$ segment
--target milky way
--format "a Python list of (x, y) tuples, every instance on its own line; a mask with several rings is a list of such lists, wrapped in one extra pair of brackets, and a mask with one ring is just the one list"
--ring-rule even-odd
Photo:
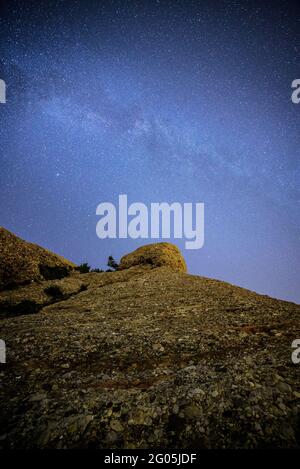
[(0, 105), (0, 144), (1, 224), (26, 239), (40, 244), (78, 263), (87, 261), (94, 267), (104, 266), (107, 257), (111, 254), (118, 258), (146, 240), (99, 240), (96, 235), (96, 206), (103, 201), (117, 203), (118, 194), (128, 194), (129, 202), (205, 202), (205, 245), (200, 251), (184, 250), (184, 241), (176, 240), (186, 259), (190, 272), (221, 279), (273, 296), (300, 302), (300, 187), (300, 106), (291, 102), (291, 82), (300, 76), (300, 11), (287, 2), (274, 2), (272, 9), (255, 2), (131, 1), (20, 2), (10, 1), (2, 6), (0, 24), (0, 76), (7, 84), (7, 103)]

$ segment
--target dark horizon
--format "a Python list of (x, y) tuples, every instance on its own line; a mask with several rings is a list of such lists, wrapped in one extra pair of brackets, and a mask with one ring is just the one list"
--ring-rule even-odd
[(190, 273), (221, 280), (270, 296), (300, 303), (300, 187), (300, 131), (300, 106), (291, 102), (292, 80), (300, 78), (299, 61), (300, 45), (299, 6), (292, 2), (272, 2), (272, 6), (253, 1), (237, 2), (152, 1), (148, 2), (105, 1), (55, 2), (5, 2), (0, 10), (0, 76), (7, 84), (7, 103), (0, 105), (0, 143), (1, 225), (27, 241), (39, 244), (79, 264), (87, 261), (92, 267), (103, 267), (109, 254), (117, 259), (141, 245), (156, 242), (151, 239), (98, 239), (96, 235), (96, 206), (102, 202), (118, 203), (118, 194), (128, 194), (129, 203), (174, 202), (205, 202), (205, 242), (202, 250), (185, 250), (184, 240), (164, 239), (178, 245), (184, 256)]

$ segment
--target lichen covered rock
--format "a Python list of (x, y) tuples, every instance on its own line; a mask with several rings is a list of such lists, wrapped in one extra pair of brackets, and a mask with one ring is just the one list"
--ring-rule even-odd
[(122, 257), (119, 266), (119, 270), (123, 270), (138, 265), (151, 265), (154, 267), (168, 267), (174, 271), (186, 272), (187, 270), (185, 261), (178, 247), (170, 243), (162, 242), (160, 243), (156, 243), (143, 246), (128, 254)]
[(182, 273), (184, 262), (177, 248), (164, 242), (139, 249), (121, 260), (122, 271), (80, 274), (76, 271), (67, 278), (30, 284), (0, 293), (0, 337), (7, 346), (5, 363), (0, 366), (0, 449), (72, 448), (109, 449), (161, 448), (165, 449), (274, 448), (300, 448), (299, 420), (300, 406), (299, 367), (292, 362), (292, 341), (300, 335), (300, 305), (274, 299), (219, 281)]
[(0, 227), (0, 290), (29, 283), (32, 281), (43, 280), (48, 280), (62, 278), (68, 275), (70, 271), (75, 267), (75, 264), (35, 244), (27, 242), (18, 237), (2, 227)]
[[(218, 281), (176, 272), (163, 268), (137, 267), (114, 272), (76, 274), (55, 282), (42, 282), (43, 290), (38, 290), (36, 285), (20, 287), (12, 292), (1, 292), (0, 297), (9, 301), (9, 293), (17, 310), (0, 320), (0, 337), (7, 345), (6, 362), (0, 369), (0, 449), (81, 448), (114, 450), (148, 448), (178, 449), (261, 448), (300, 448), (299, 429), (300, 403), (299, 366), (291, 363), (292, 340), (300, 335), (300, 306), (264, 296)], [(29, 314), (28, 305), (20, 304), (23, 298), (37, 302), (52, 301), (35, 314)], [(87, 289), (76, 293), (82, 280)]]

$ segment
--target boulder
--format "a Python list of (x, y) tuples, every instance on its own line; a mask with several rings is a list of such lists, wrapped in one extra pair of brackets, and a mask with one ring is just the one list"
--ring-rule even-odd
[(138, 265), (150, 265), (154, 267), (167, 267), (174, 271), (187, 272), (186, 263), (178, 247), (170, 243), (164, 242), (159, 243), (155, 243), (143, 246), (128, 254), (122, 257), (119, 266), (119, 270), (123, 270)]
[(4, 228), (0, 226), (0, 290), (26, 284), (32, 281), (47, 280), (62, 278), (69, 275), (70, 271), (75, 267), (75, 264), (35, 244), (27, 242), (23, 240)]

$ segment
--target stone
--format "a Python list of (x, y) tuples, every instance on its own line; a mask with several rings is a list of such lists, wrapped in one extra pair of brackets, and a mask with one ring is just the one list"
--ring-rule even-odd
[(291, 388), (288, 384), (283, 382), (279, 382), (279, 385), (278, 383), (277, 387), (281, 393), (291, 393)]
[(183, 413), (185, 418), (186, 417), (188, 419), (199, 419), (202, 415), (202, 413), (199, 407), (194, 404), (191, 404), (185, 407)]
[(155, 243), (143, 246), (128, 254), (122, 257), (119, 266), (119, 270), (123, 270), (135, 266), (147, 265), (153, 267), (167, 267), (173, 271), (186, 272), (187, 270), (185, 261), (177, 246), (170, 243), (163, 242), (159, 243)]
[(110, 423), (110, 425), (111, 429), (118, 433), (123, 431), (124, 430), (123, 426), (120, 421), (116, 420), (112, 420)]
[(13, 287), (20, 285), (28, 284), (33, 281), (62, 278), (69, 275), (70, 271), (75, 267), (75, 264), (37, 245), (25, 241), (2, 227), (0, 227), (0, 290)]

